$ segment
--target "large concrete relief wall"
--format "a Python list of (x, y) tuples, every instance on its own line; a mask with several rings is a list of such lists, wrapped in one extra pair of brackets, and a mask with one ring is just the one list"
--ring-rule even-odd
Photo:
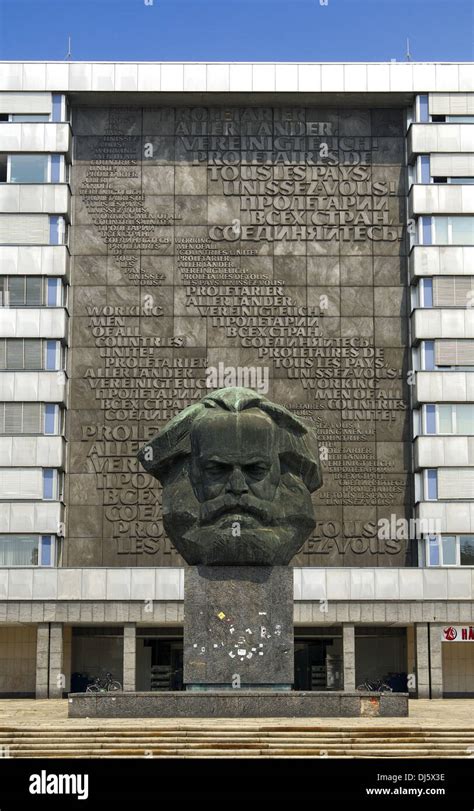
[(411, 516), (409, 422), (408, 417), (404, 135), (402, 110), (266, 107), (124, 108), (76, 107), (73, 112), (74, 150), (72, 255), (69, 445), (67, 485), (68, 522), (63, 562), (68, 565), (176, 565), (182, 562), (161, 528), (159, 485), (140, 470), (134, 454), (170, 417), (212, 389), (240, 383), (256, 389), (318, 425), (325, 485), (314, 496), (318, 524), (315, 532), (294, 562), (299, 565), (403, 565), (409, 558), (409, 544), (403, 538), (377, 537), (378, 522)]

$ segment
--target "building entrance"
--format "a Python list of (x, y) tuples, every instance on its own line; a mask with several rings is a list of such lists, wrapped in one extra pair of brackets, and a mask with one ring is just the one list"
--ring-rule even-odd
[(306, 636), (295, 635), (295, 669), (294, 690), (313, 690), (317, 691), (334, 690), (343, 690), (342, 638), (339, 630), (338, 636), (319, 635), (316, 629), (314, 633)]
[(137, 691), (178, 691), (183, 689), (183, 637), (176, 634), (172, 636), (157, 632), (151, 633), (145, 629), (145, 634), (141, 630), (137, 635), (136, 686)]

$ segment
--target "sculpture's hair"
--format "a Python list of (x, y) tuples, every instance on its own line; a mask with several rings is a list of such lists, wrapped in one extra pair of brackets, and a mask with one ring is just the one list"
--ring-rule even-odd
[(280, 461), (288, 470), (301, 478), (311, 493), (321, 486), (322, 480), (319, 458), (319, 451), (316, 431), (314, 427), (296, 416), (285, 408), (269, 401), (265, 397), (250, 389), (230, 387), (215, 391), (205, 396), (201, 402), (190, 406), (171, 419), (154, 439), (138, 452), (138, 457), (145, 470), (163, 482), (167, 477), (171, 469), (178, 461), (190, 455), (191, 451), (190, 433), (195, 422), (209, 414), (209, 410), (214, 409), (235, 414), (251, 409), (257, 409), (269, 416), (278, 428), (278, 450)]

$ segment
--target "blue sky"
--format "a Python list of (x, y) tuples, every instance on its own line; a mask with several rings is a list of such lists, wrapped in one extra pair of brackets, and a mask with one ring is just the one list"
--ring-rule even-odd
[(277, 61), (353, 61), (405, 60), (406, 36), (410, 37), (412, 59), (419, 61), (466, 61), (474, 59), (474, 4), (472, 0), (327, 0), (327, 5), (320, 5), (326, 0), (0, 0), (0, 60), (63, 60), (66, 54), (68, 33), (72, 38), (72, 58), (76, 60)]

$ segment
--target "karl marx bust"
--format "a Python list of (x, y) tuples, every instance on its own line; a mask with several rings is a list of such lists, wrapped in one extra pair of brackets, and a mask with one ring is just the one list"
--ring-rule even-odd
[(173, 418), (154, 439), (139, 451), (138, 457), (145, 470), (162, 482), (164, 527), (173, 544), (189, 565), (287, 565), (303, 544), (315, 525), (310, 494), (322, 485), (316, 430), (282, 407), (251, 390), (243, 388), (225, 388), (211, 393)]

